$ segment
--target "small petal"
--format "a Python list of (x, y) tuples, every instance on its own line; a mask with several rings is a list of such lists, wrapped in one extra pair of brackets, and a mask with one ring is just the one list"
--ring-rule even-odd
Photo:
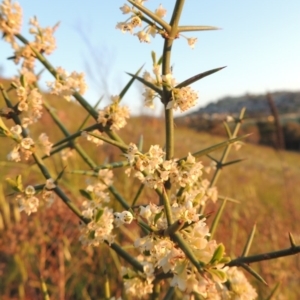
[(123, 14), (127, 14), (131, 12), (131, 8), (126, 4), (124, 4), (121, 8), (120, 6), (120, 10), (121, 10)]
[(162, 7), (162, 4), (159, 5), (161, 6), (157, 7), (159, 8), (155, 10), (155, 13), (158, 17), (163, 18), (166, 14), (167, 10)]
[(196, 41), (197, 43), (197, 38), (188, 38), (187, 40), (188, 42), (188, 44), (193, 50), (195, 46)]
[(144, 31), (140, 31), (135, 34), (139, 39), (141, 43), (142, 42), (150, 43), (150, 38), (149, 34)]

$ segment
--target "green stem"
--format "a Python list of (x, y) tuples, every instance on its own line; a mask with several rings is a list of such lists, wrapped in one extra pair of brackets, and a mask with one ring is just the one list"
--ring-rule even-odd
[(111, 296), (110, 291), (110, 287), (109, 278), (106, 270), (105, 269), (104, 280), (104, 289), (105, 299), (110, 299)]
[(171, 207), (167, 192), (166, 191), (166, 190), (163, 186), (162, 196), (164, 207), (164, 209), (168, 225), (169, 226), (171, 226), (173, 224), (172, 215)]
[[(178, 25), (181, 14), (185, 0), (177, 0), (174, 8), (173, 13), (170, 24), (171, 30), (169, 34), (166, 38), (164, 44), (162, 66), (162, 74), (165, 75), (170, 73), (171, 59), (171, 53), (173, 42), (176, 37), (178, 33)], [(166, 141), (166, 160), (173, 158), (174, 154), (174, 131), (173, 108), (166, 109), (168, 103), (171, 99), (171, 93), (168, 87), (163, 86), (163, 98), (162, 100), (165, 106), (165, 119)]]
[(154, 281), (153, 291), (151, 296), (151, 300), (159, 300), (160, 298), (161, 290), (161, 286), (159, 282), (158, 281)]
[(294, 255), (300, 253), (300, 246), (295, 246), (287, 249), (266, 253), (250, 256), (244, 257), (240, 257), (231, 261), (226, 265), (230, 267), (236, 266), (240, 266), (243, 264), (247, 264), (274, 259), (286, 256)]
[[(232, 143), (228, 144), (224, 150), (221, 158), (219, 162), (219, 166), (216, 170), (210, 183), (210, 187), (213, 187), (216, 183), (221, 173), (222, 167), (222, 166), (226, 161), (229, 153), (231, 149)], [(234, 131), (230, 137), (229, 138), (231, 139), (236, 138), (238, 132), (240, 128), (242, 120), (244, 116), (245, 112), (245, 108), (243, 108), (240, 113), (238, 121), (236, 124)], [(205, 204), (200, 207), (200, 213), (203, 214), (205, 208)]]
[(141, 272), (143, 272), (143, 265), (141, 264), (133, 257), (118, 245), (119, 244), (114, 243), (110, 244), (110, 246), (108, 242), (106, 242), (117, 254), (129, 263), (136, 269)]
[[(61, 198), (66, 205), (70, 208), (70, 210), (74, 212), (81, 220), (82, 221), (87, 224), (89, 221), (89, 220), (83, 217), (81, 212), (76, 206), (65, 194), (57, 185), (53, 190), (56, 194), (57, 196)], [(47, 180), (48, 179), (53, 178), (50, 174), (48, 170), (43, 163), (42, 159), (38, 157), (34, 152), (32, 155), (41, 172)]]
[[(96, 165), (93, 161), (87, 154), (80, 145), (75, 142), (73, 141), (75, 140), (70, 140), (69, 143), (71, 148), (74, 148), (84, 161), (93, 169), (97, 168), (96, 167)], [(70, 137), (70, 133), (68, 131), (59, 119), (58, 117), (47, 101), (44, 100), (44, 105), (47, 110), (55, 123), (63, 133), (66, 137)]]
[[(245, 109), (244, 107), (241, 111), (239, 118), (239, 119), (236, 125), (233, 133), (231, 137), (229, 138), (236, 138), (238, 132), (240, 128), (242, 119), (243, 119), (245, 111)], [(220, 161), (221, 165), (226, 162), (228, 155), (231, 149), (232, 144), (230, 144), (225, 148)], [(218, 168), (216, 171), (210, 184), (210, 188), (211, 187), (215, 185), (221, 172), (221, 168)]]
[(162, 299), (165, 300), (169, 300), (173, 299), (175, 290), (175, 287), (170, 287), (167, 292), (164, 298)]
[(186, 242), (180, 234), (181, 233), (175, 233), (170, 236), (173, 241), (177, 244), (189, 259), (190, 261), (196, 268), (201, 274), (202, 270), (203, 272), (202, 267), (197, 258), (194, 254), (193, 251)]
[[(165, 75), (170, 73), (171, 59), (171, 53), (172, 45), (174, 40), (177, 35), (179, 19), (184, 5), (184, 0), (177, 0), (174, 8), (172, 17), (170, 22), (171, 30), (169, 34), (165, 39), (163, 52), (162, 67), (162, 74)], [(173, 108), (167, 109), (168, 102), (171, 101), (171, 92), (170, 88), (165, 85), (163, 86), (162, 101), (164, 103), (165, 111), (165, 117), (166, 151), (166, 160), (171, 160), (174, 156), (174, 129)], [(165, 184), (163, 194), (163, 202), (168, 223), (169, 227), (173, 223), (172, 220), (170, 204), (167, 194), (165, 190), (170, 190), (171, 187), (170, 184)]]

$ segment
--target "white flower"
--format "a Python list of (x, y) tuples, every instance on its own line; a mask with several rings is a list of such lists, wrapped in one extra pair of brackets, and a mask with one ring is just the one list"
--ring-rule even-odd
[(27, 150), (28, 150), (34, 145), (34, 141), (30, 138), (23, 138), (21, 142), (21, 147)]
[(197, 38), (187, 38), (188, 44), (193, 50), (195, 46), (196, 41), (197, 43)]
[(118, 227), (124, 224), (129, 224), (131, 223), (133, 219), (133, 215), (128, 211), (124, 211), (120, 213), (116, 212), (114, 214), (115, 219), (114, 221), (117, 227)]
[(22, 23), (22, 10), (19, 4), (17, 3), (13, 3), (12, 4), (10, 0), (5, 0), (1, 3), (0, 8), (0, 31), (2, 31), (3, 35), (3, 37), (5, 40), (13, 45), (15, 44), (15, 39), (14, 35), (20, 32)]
[(173, 108), (175, 109), (179, 107), (181, 111), (185, 111), (190, 108), (194, 106), (195, 106), (196, 103), (198, 98), (198, 94), (188, 86), (186, 87), (178, 88), (174, 88), (172, 91), (174, 97), (172, 100), (172, 104), (168, 105), (167, 109), (168, 108)]
[(56, 71), (57, 73), (57, 77), (55, 82), (47, 82), (47, 85), (50, 87), (51, 93), (59, 95), (63, 97), (68, 101), (70, 101), (72, 96), (74, 92), (77, 92), (81, 94), (84, 94), (87, 88), (87, 86), (84, 79), (84, 73), (78, 73), (74, 71), (70, 74), (66, 72), (63, 68), (59, 67)]
[(20, 151), (19, 152), (20, 148), (19, 146), (15, 146), (11, 152), (7, 155), (7, 160), (12, 161), (19, 162), (21, 160)]
[(27, 196), (31, 196), (35, 194), (35, 192), (36, 192), (34, 187), (30, 185), (26, 187), (24, 192), (26, 195)]
[(25, 210), (24, 211), (29, 215), (34, 212), (36, 212), (39, 205), (39, 199), (34, 196), (35, 192), (36, 192), (34, 187), (30, 185), (25, 188), (24, 193), (23, 195), (18, 195), (16, 198), (17, 201), (19, 205), (19, 210), (21, 211)]
[(176, 83), (175, 84), (175, 79), (174, 79), (172, 74), (170, 73), (169, 73), (165, 75), (162, 75), (162, 79), (165, 84), (169, 87), (174, 87)]
[(235, 267), (232, 267), (227, 271), (228, 279), (230, 283), (230, 291), (234, 294), (232, 298), (232, 299), (247, 300), (253, 300), (257, 298), (257, 294), (255, 290), (249, 283), (247, 279), (244, 274)]
[(12, 134), (16, 134), (15, 135), (20, 137), (22, 132), (22, 127), (20, 125), (16, 125), (12, 127), (11, 126), (10, 130)]
[(93, 246), (98, 246), (106, 240), (110, 245), (114, 241), (114, 237), (112, 234), (114, 217), (112, 211), (113, 210), (106, 207), (100, 210), (101, 214), (99, 219), (95, 219), (99, 214), (99, 209), (97, 212), (97, 206), (92, 207), (94, 201), (86, 201), (83, 203), (85, 206), (85, 210), (81, 213), (85, 216), (89, 216), (93, 219), (86, 225), (82, 224), (81, 228), (81, 233), (80, 240), (84, 245)]
[(162, 7), (162, 4), (159, 5), (161, 6), (157, 7), (159, 8), (155, 10), (155, 13), (158, 17), (163, 18), (166, 14), (167, 10)]
[(102, 124), (103, 127), (107, 126), (112, 130), (118, 130), (122, 128), (127, 124), (126, 119), (128, 119), (130, 115), (129, 110), (127, 106), (120, 106), (119, 103), (119, 97), (117, 96), (113, 96), (111, 97), (112, 101), (112, 104), (107, 106), (103, 109), (98, 111), (98, 120), (97, 118), (98, 123)]
[(50, 178), (46, 180), (45, 188), (48, 190), (51, 190), (55, 188), (56, 186), (56, 185), (53, 178)]
[(118, 24), (117, 22), (116, 29), (120, 29), (122, 32), (123, 33), (129, 32), (132, 33), (133, 31), (133, 25), (130, 23), (123, 22), (119, 22)]
[(150, 35), (146, 32), (142, 30), (143, 31), (139, 31), (133, 35), (136, 35), (138, 37), (140, 42), (143, 42), (150, 43)]
[(123, 14), (127, 14), (131, 12), (131, 10), (130, 6), (129, 6), (126, 4), (124, 4), (121, 8), (120, 6), (120, 10), (121, 10)]
[(46, 155), (50, 156), (51, 148), (52, 150), (53, 143), (50, 142), (48, 136), (47, 137), (46, 133), (42, 133), (39, 137), (39, 144), (41, 147), (43, 151)]
[(130, 21), (130, 23), (134, 28), (138, 26), (141, 27), (142, 25), (142, 21), (138, 16), (134, 16)]

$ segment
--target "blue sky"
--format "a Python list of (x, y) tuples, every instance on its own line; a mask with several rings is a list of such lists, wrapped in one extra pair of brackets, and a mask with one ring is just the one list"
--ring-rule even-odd
[[(283, 1), (279, 0), (225, 0), (206, 1), (202, 0), (186, 0), (181, 20), (181, 25), (212, 25), (223, 29), (214, 31), (185, 33), (189, 37), (197, 37), (198, 41), (194, 50), (189, 48), (184, 38), (177, 39), (173, 47), (172, 62), (174, 69), (173, 73), (178, 82), (196, 74), (218, 67), (227, 66), (227, 68), (196, 83), (192, 87), (199, 91), (199, 103), (196, 109), (227, 95), (240, 95), (246, 93), (262, 93), (280, 90), (300, 90), (300, 0)], [(27, 23), (31, 16), (37, 16), (42, 26), (51, 26), (60, 21), (60, 26), (55, 34), (58, 48), (49, 58), (53, 66), (61, 66), (70, 72), (74, 70), (86, 72), (89, 89), (85, 96), (93, 104), (103, 94), (108, 95), (117, 95), (130, 78), (124, 72), (134, 72), (145, 63), (145, 70), (151, 70), (151, 50), (160, 55), (163, 43), (162, 37), (158, 36), (149, 44), (140, 43), (136, 37), (129, 34), (123, 34), (115, 28), (117, 22), (126, 21), (127, 15), (123, 15), (119, 9), (125, 2), (124, 0), (104, 1), (89, 0), (84, 2), (75, 0), (53, 0), (49, 1), (19, 0), (24, 12), (24, 21), (23, 34), (28, 37)], [(4, 58), (11, 56), (10, 46), (1, 41), (0, 51), (2, 75), (9, 77), (15, 75), (17, 71), (13, 63)], [(141, 109), (141, 87), (136, 85), (124, 100), (130, 107), (133, 113), (139, 113)], [(161, 3), (168, 11), (165, 21), (169, 21), (174, 1), (150, 0), (144, 3), (150, 9), (155, 10)], [(44, 76), (42, 80), (51, 80), (49, 76)]]

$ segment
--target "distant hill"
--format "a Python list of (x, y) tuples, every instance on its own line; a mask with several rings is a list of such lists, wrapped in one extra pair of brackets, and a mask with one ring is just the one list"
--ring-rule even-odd
[[(196, 115), (202, 114), (200, 115), (208, 114), (206, 115), (221, 114), (238, 114), (243, 107), (246, 107), (247, 117), (255, 117), (266, 116), (270, 114), (270, 108), (268, 103), (266, 94), (260, 94), (256, 95), (252, 94), (247, 94), (245, 95), (236, 97), (232, 97), (228, 96), (221, 99), (216, 102), (211, 103), (195, 112), (190, 115), (198, 114)], [(281, 114), (295, 113), (296, 112), (300, 113), (300, 91), (298, 92), (279, 91), (271, 94), (278, 111)]]
[(176, 119), (176, 124), (183, 125), (198, 131), (202, 131), (217, 135), (226, 135), (222, 122), (229, 116), (237, 117), (244, 106), (246, 110), (243, 124), (241, 129), (243, 133), (253, 133), (247, 140), (249, 142), (267, 145), (277, 148), (300, 151), (300, 92), (279, 91), (268, 95), (264, 94), (255, 95), (249, 94), (237, 97), (225, 97), (216, 102), (208, 104), (206, 107), (201, 108), (197, 111)]

